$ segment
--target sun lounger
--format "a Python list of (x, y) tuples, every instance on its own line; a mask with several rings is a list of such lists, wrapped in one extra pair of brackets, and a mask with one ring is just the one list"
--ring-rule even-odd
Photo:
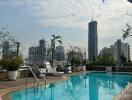
[(57, 73), (56, 68), (48, 68), (46, 74), (55, 75), (61, 75), (65, 73), (63, 72), (58, 72)]
[(63, 72), (57, 72), (56, 68), (52, 68), (50, 64), (50, 62), (46, 61), (45, 63), (46, 69), (46, 71), (47, 69), (46, 74), (55, 75), (61, 75), (65, 73)]

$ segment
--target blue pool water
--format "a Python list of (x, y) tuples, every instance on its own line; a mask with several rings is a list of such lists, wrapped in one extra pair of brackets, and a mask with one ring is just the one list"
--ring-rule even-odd
[(68, 80), (63, 82), (51, 84), (46, 88), (39, 88), (38, 92), (34, 92), (34, 88), (32, 88), (25, 90), (18, 91), (11, 94), (10, 95), (11, 100), (112, 100), (114, 96), (118, 93), (120, 93), (125, 86), (130, 82), (132, 82), (132, 75), (128, 74), (119, 74), (115, 73), (111, 74), (105, 73), (88, 73), (86, 74), (78, 75), (70, 77)]

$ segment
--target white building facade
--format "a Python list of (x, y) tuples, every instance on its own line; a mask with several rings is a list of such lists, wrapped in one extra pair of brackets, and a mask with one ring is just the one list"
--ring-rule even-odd
[(100, 56), (107, 55), (112, 55), (114, 58), (114, 62), (115, 60), (116, 65), (121, 65), (121, 56), (123, 56), (128, 60), (126, 61), (130, 61), (130, 47), (128, 43), (124, 43), (120, 40), (122, 39), (118, 39), (115, 43), (114, 45), (110, 45), (110, 47), (109, 48), (105, 47), (100, 51)]

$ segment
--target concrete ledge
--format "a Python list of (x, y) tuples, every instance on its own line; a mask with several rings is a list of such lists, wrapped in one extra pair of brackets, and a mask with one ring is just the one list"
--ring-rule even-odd
[(7, 72), (5, 71), (0, 71), (0, 80), (4, 80), (8, 78)]
[[(10, 84), (11, 83), (7, 81), (8, 84), (6, 84), (10, 86), (9, 87), (5, 87), (5, 89), (1, 89), (0, 92), (0, 100), (2, 99), (3, 100), (10, 100), (9, 95), (10, 93), (18, 90), (24, 89), (26, 88), (25, 81), (24, 81), (26, 79), (14, 81)], [(121, 93), (117, 94), (117, 96), (115, 96), (114, 100), (132, 100), (132, 83), (129, 84), (125, 87), (126, 88), (122, 90)], [(62, 81), (67, 80), (69, 76), (70, 76), (86, 73), (91, 73), (89, 72), (85, 71), (87, 72), (78, 72), (69, 74), (65, 74), (61, 76), (49, 76), (45, 79), (47, 79), (47, 85), (51, 83), (61, 82)], [(33, 86), (33, 80), (30, 80), (29, 84), (28, 82), (28, 88), (34, 87)], [(19, 81), (18, 83), (16, 82)], [(93, 70), (92, 72), (94, 72)]]
[(117, 96), (115, 96), (114, 100), (132, 100), (132, 83), (130, 84), (128, 84), (122, 92), (121, 90), (121, 94), (120, 92)]
[[(14, 81), (13, 82), (12, 84), (15, 84), (12, 86), (9, 82), (8, 85), (10, 86), (4, 89), (0, 90), (0, 100), (2, 99), (3, 100), (12, 100), (9, 98), (9, 94), (18, 90), (25, 89), (26, 89), (26, 86), (24, 80), (26, 79)], [(76, 75), (84, 73), (88, 73), (87, 71), (85, 72), (84, 71), (82, 72), (73, 73), (69, 74), (65, 74), (61, 76), (50, 76), (46, 77), (47, 81), (47, 87), (48, 85), (48, 84), (53, 83), (57, 83), (68, 79), (69, 75), (70, 76)], [(34, 79), (30, 80), (30, 81), (27, 86), (29, 88), (33, 87)]]

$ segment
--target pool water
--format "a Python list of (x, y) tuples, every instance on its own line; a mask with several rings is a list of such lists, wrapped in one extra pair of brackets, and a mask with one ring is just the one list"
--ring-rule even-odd
[(78, 75), (70, 77), (69, 78), (67, 81), (65, 81), (58, 83), (51, 84), (46, 88), (39, 87), (38, 93), (37, 91), (36, 93), (34, 88), (32, 88), (15, 92), (11, 94), (10, 95), (11, 100), (113, 100), (114, 96), (121, 92), (125, 87), (127, 85), (131, 82), (132, 82), (132, 75), (128, 74), (120, 74), (115, 73), (109, 74), (110, 73), (93, 72), (95, 73), (90, 73)]

